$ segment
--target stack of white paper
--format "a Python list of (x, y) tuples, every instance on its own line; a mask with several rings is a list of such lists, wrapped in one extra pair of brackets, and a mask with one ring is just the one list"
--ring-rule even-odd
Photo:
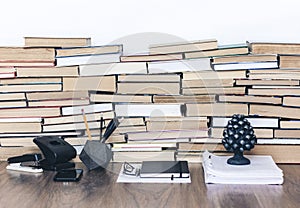
[(203, 162), (202, 164), (204, 172), (205, 183), (235, 184), (283, 184), (283, 173), (281, 169), (276, 165), (271, 156), (258, 156), (250, 155), (246, 157), (251, 160), (251, 165), (231, 165), (227, 164), (227, 159), (232, 156), (217, 156), (207, 151), (203, 152)]

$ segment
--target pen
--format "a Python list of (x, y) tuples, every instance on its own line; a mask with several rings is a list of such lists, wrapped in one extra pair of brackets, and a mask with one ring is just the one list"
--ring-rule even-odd
[(100, 126), (100, 141), (104, 140), (103, 139), (103, 126), (104, 118), (103, 120), (103, 115), (101, 112)]
[(87, 120), (84, 110), (85, 109), (81, 109), (84, 121), (87, 133), (89, 141), (90, 140), (92, 140), (91, 136), (91, 132), (90, 132)]

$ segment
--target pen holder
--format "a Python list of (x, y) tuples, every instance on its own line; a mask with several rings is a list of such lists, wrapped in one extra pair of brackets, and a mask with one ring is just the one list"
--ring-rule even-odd
[(103, 168), (103, 169), (107, 167), (112, 158), (112, 152), (110, 148), (108, 145), (97, 140), (88, 140), (79, 156), (81, 160), (89, 170), (92, 170), (98, 168)]

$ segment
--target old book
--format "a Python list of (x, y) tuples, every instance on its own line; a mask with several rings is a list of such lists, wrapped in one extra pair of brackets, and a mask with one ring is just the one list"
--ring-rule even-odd
[(177, 150), (181, 152), (203, 152), (206, 150), (210, 151), (211, 152), (215, 152), (226, 151), (226, 150), (222, 144), (218, 143), (211, 142), (203, 143), (181, 142), (180, 141), (177, 145)]
[(300, 129), (275, 129), (274, 132), (274, 137), (277, 138), (289, 138), (298, 139), (299, 137)]
[(271, 55), (267, 54), (265, 55), (259, 54), (257, 55), (251, 54), (247, 55), (244, 55), (230, 56), (214, 57), (212, 61), (214, 64), (218, 64), (235, 63), (247, 63), (247, 62), (251, 63), (262, 62), (277, 62), (278, 58), (277, 55)]
[(124, 62), (120, 63), (114, 63), (98, 64), (94, 64), (80, 65), (79, 68), (79, 74), (82, 76), (93, 76), (102, 75), (123, 74), (147, 74), (147, 69), (146, 62)]
[[(133, 126), (145, 125), (144, 118), (120, 118), (118, 119), (119, 123), (118, 127)], [(106, 120), (105, 123), (105, 125), (108, 125), (110, 121), (111, 120)]]
[(284, 95), (282, 104), (285, 106), (291, 106), (300, 107), (300, 97), (285, 96)]
[(289, 138), (282, 138), (278, 139), (270, 138), (258, 138), (257, 143), (258, 144), (266, 144), (283, 145), (298, 145), (300, 144), (300, 140), (299, 139)]
[(13, 78), (15, 78), (16, 77), (16, 73), (14, 72), (1, 72), (0, 75), (0, 79)]
[(150, 54), (162, 54), (177, 53), (184, 52), (205, 50), (216, 49), (217, 47), (217, 40), (215, 39), (206, 39), (208, 40), (203, 40), (187, 42), (182, 42), (163, 44), (151, 45), (149, 46), (149, 50)]
[[(43, 125), (43, 132), (51, 132), (68, 131), (76, 131), (85, 130), (86, 128), (85, 123), (83, 122), (81, 123), (73, 123), (63, 124), (47, 125)], [(88, 122), (88, 125), (89, 129), (95, 129), (99, 130), (100, 128), (100, 122), (94, 121), (90, 121), (92, 122)]]
[(27, 100), (30, 101), (37, 101), (54, 100), (63, 100), (82, 99), (88, 99), (89, 97), (88, 91), (64, 91), (60, 92), (40, 92), (26, 93)]
[[(86, 142), (88, 140), (88, 136), (86, 135), (82, 135), (84, 136), (70, 137), (64, 137), (64, 140), (71, 144), (71, 145), (76, 146), (83, 146)], [(107, 143), (113, 143), (111, 144), (120, 143), (124, 143), (125, 141), (125, 136), (120, 134), (112, 134), (108, 139), (106, 142)], [(99, 133), (98, 135), (94, 134), (93, 136), (92, 134), (92, 140), (99, 140), (100, 138)]]
[(185, 88), (189, 88), (206, 87), (233, 87), (235, 82), (234, 79), (200, 79), (198, 80), (182, 80), (182, 87)]
[(116, 116), (123, 117), (139, 116), (150, 117), (156, 117), (167, 116), (174, 117), (182, 116), (183, 112), (183, 105), (179, 104), (116, 104), (115, 106), (115, 110)]
[(280, 123), (280, 128), (283, 129), (287, 128), (288, 129), (300, 129), (300, 120), (281, 120)]
[(17, 77), (74, 77), (78, 76), (78, 66), (71, 66), (69, 67), (45, 67), (39, 68), (41, 67), (35, 68), (16, 68), (17, 73)]
[(60, 48), (56, 49), (56, 57), (76, 56), (88, 55), (105, 54), (109, 54), (118, 53), (122, 52), (122, 45), (105, 45), (101, 46), (91, 46), (73, 47), (68, 47)]
[(235, 81), (235, 85), (240, 86), (247, 86), (256, 85), (263, 86), (267, 85), (274, 86), (295, 86), (299, 85), (299, 81), (295, 80), (285, 79), (236, 79)]
[(66, 56), (62, 56), (56, 57), (56, 65), (59, 66), (71, 66), (75, 65), (94, 64), (111, 63), (115, 63), (120, 62), (120, 59), (121, 53), (111, 53), (107, 54), (100, 54), (86, 55)]
[[(254, 128), (254, 132), (257, 138), (274, 138), (273, 131), (273, 129), (269, 128), (270, 129), (266, 128)], [(211, 128), (211, 137), (218, 138), (223, 138), (223, 134), (224, 128), (220, 128), (214, 127), (215, 128)]]
[(112, 111), (113, 109), (113, 107), (111, 103), (106, 103), (108, 104), (95, 104), (79, 106), (71, 107), (63, 107), (61, 108), (62, 112), (62, 115), (66, 116), (67, 115), (75, 115), (82, 114), (82, 110), (84, 110), (85, 113), (90, 113), (101, 112)]
[(300, 95), (300, 87), (288, 86), (283, 87), (275, 86), (270, 86), (273, 88), (267, 88), (264, 86), (265, 88), (260, 88), (248, 89), (248, 94), (251, 95), (258, 95), (262, 96), (263, 95), (276, 96), (293, 95)]
[[(43, 120), (43, 124), (45, 125), (58, 124), (69, 123), (80, 122), (84, 122), (84, 119), (82, 115), (73, 115), (69, 116), (64, 116), (45, 118)], [(100, 120), (101, 116), (102, 116), (104, 120), (114, 118), (114, 112), (112, 111), (108, 111), (110, 112), (92, 113), (85, 113), (87, 121), (95, 121)]]
[(165, 61), (149, 62), (148, 65), (148, 70), (150, 74), (161, 73), (165, 73), (184, 72), (195, 72), (199, 71), (212, 70), (210, 62), (210, 59), (206, 58), (200, 58), (198, 59), (190, 59), (170, 61)]
[(12, 108), (23, 107), (27, 107), (27, 104), (25, 100), (21, 101), (16, 101), (16, 100), (14, 101), (1, 101), (0, 104), (0, 108)]
[(69, 38), (71, 37), (66, 38), (60, 37), (24, 37), (25, 45), (27, 47), (64, 47), (83, 46), (89, 46), (91, 43), (91, 38), (79, 37)]
[(260, 96), (242, 95), (218, 95), (217, 98), (218, 102), (235, 103), (257, 103), (276, 104), (281, 104), (282, 102), (282, 98), (278, 97), (266, 96)]
[(53, 67), (55, 66), (55, 62), (52, 60), (48, 61), (44, 61), (28, 60), (25, 61), (21, 60), (0, 60), (0, 67)]
[(300, 67), (300, 56), (298, 55), (280, 55), (279, 58), (279, 64), (280, 68), (285, 69), (299, 69)]
[(117, 94), (90, 94), (90, 98), (91, 102), (104, 102), (121, 103), (123, 102), (128, 103), (151, 103), (152, 101), (152, 96), (142, 95), (135, 95)]
[(113, 152), (133, 151), (161, 151), (164, 149), (174, 149), (176, 148), (176, 144), (172, 143), (167, 143), (143, 144), (144, 143), (137, 144), (131, 143), (133, 144), (123, 143), (115, 143), (117, 144), (113, 144), (112, 149)]
[(231, 94), (244, 95), (246, 90), (245, 87), (209, 87), (205, 88), (201, 87), (203, 88), (184, 88), (182, 89), (182, 93), (185, 95), (197, 95), (206, 94), (210, 95), (217, 94)]
[(236, 70), (232, 71), (208, 71), (190, 72), (184, 72), (183, 75), (183, 80), (200, 80), (213, 79), (215, 80), (239, 78), (246, 78), (246, 70)]
[(8, 79), (4, 79), (0, 80), (0, 84), (3, 85), (13, 85), (30, 84), (61, 84), (61, 78), (54, 78), (48, 77), (50, 78), (26, 78)]
[(55, 84), (26, 84), (8, 85), (1, 85), (0, 87), (0, 91), (3, 92), (34, 92), (51, 91), (60, 91), (62, 90), (62, 86), (61, 83), (57, 83)]
[(154, 131), (140, 132), (128, 133), (127, 132), (126, 137), (128, 141), (152, 141), (157, 140), (161, 141), (165, 140), (182, 139), (199, 138), (204, 137), (208, 137), (208, 131), (207, 127), (202, 129), (194, 130), (179, 130), (159, 131)]
[(251, 63), (237, 63), (219, 64), (214, 64), (212, 65), (213, 69), (218, 71), (219, 70), (233, 70), (250, 69), (274, 69), (278, 68), (278, 62), (253, 62)]
[(246, 55), (240, 55), (242, 56), (222, 57), (217, 57), (212, 59), (212, 65), (215, 70), (226, 70), (247, 69), (261, 69), (278, 68), (279, 64), (278, 63), (277, 56), (275, 55), (250, 55), (244, 56)]
[(41, 123), (39, 122), (10, 122), (8, 123), (0, 122), (0, 133), (22, 133), (29, 132), (27, 133), (34, 132), (41, 132)]
[(233, 55), (238, 55), (247, 54), (249, 53), (248, 48), (249, 47), (245, 44), (237, 44), (235, 45), (222, 45), (217, 47), (219, 48), (210, 50), (204, 50), (192, 52), (187, 52), (184, 54), (187, 59), (193, 58), (210, 57), (226, 56)]
[(250, 44), (249, 42), (249, 47), (252, 54), (300, 54), (300, 44), (298, 43), (284, 43), (258, 42), (251, 42)]
[(176, 120), (165, 118), (157, 118), (159, 119), (151, 118), (147, 119), (146, 124), (148, 132), (149, 131), (171, 130), (182, 130), (207, 128), (208, 126), (208, 119), (205, 117), (184, 117), (182, 118), (176, 118)]
[(294, 119), (300, 119), (300, 113), (298, 108), (288, 107), (277, 106), (269, 105), (262, 105), (250, 104), (249, 113), (249, 115), (256, 115), (268, 117), (278, 117)]
[(180, 54), (164, 54), (142, 55), (135, 55), (125, 56), (121, 56), (121, 62), (147, 62), (158, 61), (175, 60), (179, 60), (183, 59), (183, 54), (179, 53)]
[(126, 83), (120, 82), (122, 83), (117, 83), (117, 93), (124, 94), (158, 94), (175, 95), (179, 95), (180, 91), (180, 83), (150, 83), (152, 84), (146, 83)]
[(49, 136), (54, 136), (71, 137), (76, 137), (81, 135), (83, 133), (81, 132), (74, 132), (67, 131), (63, 132), (50, 132), (44, 133), (46, 132), (38, 133), (8, 133), (0, 134), (0, 138), (23, 138), (32, 137)]
[(296, 69), (276, 69), (272, 70), (250, 70), (249, 73), (249, 78), (252, 79), (297, 79), (295, 80), (300, 79), (300, 70)]
[(33, 147), (37, 145), (33, 142), (34, 137), (25, 137), (23, 138), (0, 138), (0, 143), (1, 147)]
[(29, 108), (16, 108), (0, 109), (0, 116), (1, 118), (12, 117), (50, 117), (59, 116), (60, 114), (60, 108), (58, 107), (31, 107)]
[[(279, 128), (279, 119), (277, 118), (264, 118), (246, 117), (246, 119), (250, 122), (251, 126), (255, 128), (260, 127), (275, 128)], [(224, 127), (227, 125), (229, 120), (231, 120), (231, 117), (212, 117), (210, 121), (211, 127)]]
[(180, 75), (178, 74), (138, 74), (133, 74), (131, 75), (119, 75), (118, 77), (118, 81), (121, 82), (128, 82), (133, 83), (131, 82), (138, 83), (151, 83), (155, 82), (159, 83), (180, 82), (181, 80)]
[(174, 155), (175, 151), (165, 150), (163, 151), (138, 151), (118, 152), (114, 152), (113, 157), (113, 162), (134, 162), (151, 161), (155, 161), (159, 160), (162, 161), (166, 161), (175, 160), (175, 156)]
[(247, 104), (232, 104), (220, 103), (216, 103), (214, 104), (186, 104), (186, 110), (187, 108), (186, 115), (189, 116), (231, 116), (234, 114), (242, 114), (247, 115), (248, 113), (248, 108)]
[(123, 134), (137, 132), (146, 132), (147, 130), (146, 131), (146, 127), (145, 125), (142, 125), (138, 126), (121, 126), (117, 127), (115, 131), (114, 132), (114, 133), (119, 134)]
[(86, 105), (90, 104), (90, 103), (89, 99), (66, 99), (64, 100), (52, 100), (34, 101), (28, 101), (28, 106), (31, 107), (42, 107), (57, 106), (61, 106), (59, 107), (66, 106), (73, 106), (82, 105)]
[(116, 90), (116, 80), (115, 76), (94, 76), (92, 77), (75, 77), (77, 78), (65, 77), (63, 79), (63, 91), (84, 91), (89, 90), (102, 91), (115, 92)]
[(0, 47), (0, 61), (10, 62), (19, 61), (24, 61), (49, 62), (54, 62), (55, 60), (55, 49), (53, 48), (33, 48), (13, 47)]
[(16, 72), (15, 67), (1, 67), (0, 70), (1, 75), (3, 73), (15, 73)]
[(204, 95), (154, 95), (153, 98), (153, 102), (156, 103), (211, 103), (215, 102), (215, 95), (212, 95), (206, 94)]

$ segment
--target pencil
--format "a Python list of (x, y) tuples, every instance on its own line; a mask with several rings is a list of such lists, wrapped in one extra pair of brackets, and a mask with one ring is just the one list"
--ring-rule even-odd
[(91, 133), (89, 129), (89, 128), (86, 116), (84, 110), (85, 109), (81, 109), (82, 112), (85, 125), (88, 137), (89, 140), (92, 140)]

